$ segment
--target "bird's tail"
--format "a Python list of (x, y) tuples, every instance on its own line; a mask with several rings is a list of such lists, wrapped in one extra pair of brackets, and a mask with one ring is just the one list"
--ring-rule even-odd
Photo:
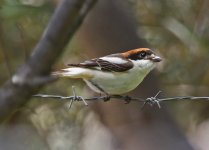
[(91, 76), (89, 72), (86, 70), (88, 69), (76, 67), (71, 67), (73, 68), (69, 68), (63, 69), (59, 71), (52, 72), (53, 77), (54, 76), (61, 77), (78, 78), (87, 78)]

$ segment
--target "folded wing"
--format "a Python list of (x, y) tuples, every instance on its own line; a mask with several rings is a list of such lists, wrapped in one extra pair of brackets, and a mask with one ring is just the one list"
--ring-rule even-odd
[(85, 68), (98, 69), (104, 71), (123, 72), (128, 70), (132, 68), (133, 67), (133, 63), (129, 60), (124, 58), (118, 54), (113, 54), (115, 55), (104, 56), (106, 57), (97, 58), (85, 61), (83, 63), (75, 64), (68, 64), (68, 66), (71, 66)]

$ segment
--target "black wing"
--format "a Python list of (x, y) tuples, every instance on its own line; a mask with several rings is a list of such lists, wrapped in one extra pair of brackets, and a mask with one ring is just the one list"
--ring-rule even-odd
[(76, 64), (68, 64), (68, 66), (73, 66), (87, 68), (97, 69), (99, 68), (100, 70), (107, 71), (121, 72), (126, 71), (132, 68), (133, 67), (133, 63), (132, 62), (128, 60), (124, 61), (124, 63), (118, 63), (113, 61), (111, 62), (103, 59), (97, 58), (96, 59), (88, 60), (82, 63)]

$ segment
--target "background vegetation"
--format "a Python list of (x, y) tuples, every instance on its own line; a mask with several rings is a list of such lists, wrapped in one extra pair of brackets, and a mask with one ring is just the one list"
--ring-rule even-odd
[[(145, 80), (137, 89), (128, 94), (143, 98), (154, 96), (159, 90), (163, 90), (162, 97), (168, 97), (185, 95), (204, 96), (208, 96), (209, 86), (209, 49), (209, 23), (208, 14), (209, 1), (205, 0), (168, 0), (152, 1), (132, 0), (114, 1), (109, 0), (105, 1), (99, 1), (85, 19), (82, 25), (69, 43), (65, 51), (53, 67), (53, 71), (65, 67), (67, 63), (78, 62), (95, 57), (140, 47), (149, 47), (155, 49), (157, 53), (163, 57), (163, 61)], [(158, 150), (177, 149), (197, 149), (206, 150), (208, 146), (207, 142), (209, 129), (208, 114), (209, 103), (206, 101), (179, 101), (165, 102), (160, 110), (156, 107), (151, 108), (147, 106), (144, 110), (140, 110), (140, 104), (135, 102), (125, 105), (123, 101), (97, 102), (89, 102), (90, 107), (86, 107), (80, 102), (74, 104), (70, 110), (67, 109), (69, 102), (50, 99), (36, 98), (32, 98), (21, 108), (20, 108), (1, 125), (0, 130), (0, 149), (50, 149), (54, 150), (81, 149), (128, 149)], [(2, 86), (30, 56), (33, 48), (40, 39), (55, 9), (60, 2), (57, 0), (1, 0), (0, 5), (0, 82)], [(75, 84), (77, 94), (86, 97), (90, 97), (95, 94), (86, 87), (82, 81), (78, 80), (62, 79), (55, 82), (47, 84), (39, 93), (56, 94), (65, 96), (72, 94), (71, 86)]]

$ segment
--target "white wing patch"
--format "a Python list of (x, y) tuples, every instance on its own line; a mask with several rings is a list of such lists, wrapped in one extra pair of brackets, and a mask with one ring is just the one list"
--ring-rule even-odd
[(117, 57), (100, 57), (102, 58), (98, 58), (106, 61), (107, 61), (111, 63), (118, 64), (123, 64), (129, 62), (121, 58)]

